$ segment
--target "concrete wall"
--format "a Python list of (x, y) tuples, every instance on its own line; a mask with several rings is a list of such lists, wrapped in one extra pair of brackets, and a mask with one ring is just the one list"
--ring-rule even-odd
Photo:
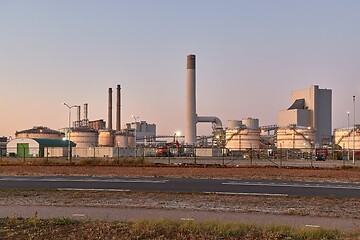
[(99, 147), (81, 148), (75, 147), (74, 149), (73, 147), (72, 155), (75, 157), (81, 157), (92, 158), (90, 157), (101, 158), (107, 157), (111, 158), (119, 156), (121, 157), (125, 157), (134, 156), (134, 149), (127, 148), (107, 147)]
[(292, 109), (290, 110), (283, 110), (279, 112), (278, 119), (278, 126), (283, 127), (289, 126), (290, 125), (302, 126), (306, 127), (310, 126), (310, 111), (305, 109)]

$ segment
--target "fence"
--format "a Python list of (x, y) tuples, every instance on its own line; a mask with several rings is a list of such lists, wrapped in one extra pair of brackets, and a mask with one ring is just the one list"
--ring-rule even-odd
[[(186, 147), (176, 148), (175, 146), (167, 148), (161, 148), (141, 146), (134, 148), (102, 147), (72, 148), (70, 152), (72, 161), (80, 160), (85, 158), (90, 159), (119, 159), (125, 157), (141, 157), (152, 163), (159, 164), (186, 165), (204, 165), (227, 166), (265, 166), (288, 167), (338, 167), (348, 165), (355, 166), (360, 166), (360, 151), (323, 149), (289, 149), (273, 148), (251, 149), (236, 149), (231, 151), (225, 148), (210, 148)], [(0, 147), (1, 159), (16, 162), (23, 161), (23, 162), (41, 158), (50, 161), (67, 161), (68, 157), (68, 148), (50, 147), (45, 147), (41, 149), (35, 148), (26, 148), (25, 149)]]

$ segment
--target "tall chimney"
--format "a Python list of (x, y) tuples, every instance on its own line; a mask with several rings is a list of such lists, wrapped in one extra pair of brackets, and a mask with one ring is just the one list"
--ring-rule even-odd
[(76, 127), (80, 127), (81, 125), (81, 106), (77, 106), (77, 118)]
[(108, 95), (108, 130), (112, 130), (112, 88), (109, 88)]
[(117, 98), (116, 119), (116, 131), (120, 131), (121, 129), (121, 89), (120, 85), (117, 85)]
[(84, 105), (84, 116), (83, 123), (84, 121), (83, 126), (86, 126), (87, 128), (88, 124), (88, 105), (86, 102)]
[(186, 84), (186, 110), (185, 133), (185, 143), (188, 144), (195, 144), (196, 142), (196, 125), (197, 121), (196, 106), (196, 80), (195, 55), (188, 55), (187, 58), (187, 70), (186, 77), (187, 75)]

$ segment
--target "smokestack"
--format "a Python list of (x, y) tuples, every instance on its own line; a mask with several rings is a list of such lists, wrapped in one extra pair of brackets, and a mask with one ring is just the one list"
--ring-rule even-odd
[(121, 129), (121, 89), (120, 85), (117, 85), (117, 104), (116, 108), (117, 106), (116, 115), (116, 131), (120, 131)]
[(76, 126), (79, 127), (81, 126), (81, 106), (77, 106), (77, 119)]
[(109, 88), (108, 95), (108, 130), (112, 130), (112, 88)]
[(196, 125), (197, 121), (196, 106), (196, 86), (195, 55), (188, 55), (187, 58), (186, 89), (186, 110), (185, 133), (185, 143), (188, 144), (195, 144), (196, 142)]
[(84, 105), (84, 116), (83, 123), (84, 121), (83, 126), (88, 126), (88, 105), (86, 102)]

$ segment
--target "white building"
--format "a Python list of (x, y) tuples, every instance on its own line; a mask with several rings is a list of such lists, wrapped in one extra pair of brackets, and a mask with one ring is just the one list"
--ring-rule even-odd
[(278, 127), (295, 126), (309, 127), (315, 130), (315, 146), (320, 146), (331, 141), (332, 127), (332, 90), (328, 89), (319, 89), (319, 86), (314, 85), (306, 89), (291, 91), (291, 99), (292, 105), (287, 110), (279, 111)]
[(142, 121), (138, 122), (126, 123), (126, 129), (129, 130), (134, 130), (134, 134), (136, 137), (136, 142), (144, 143), (148, 143), (156, 141), (156, 125), (154, 124), (149, 124), (145, 121)]

